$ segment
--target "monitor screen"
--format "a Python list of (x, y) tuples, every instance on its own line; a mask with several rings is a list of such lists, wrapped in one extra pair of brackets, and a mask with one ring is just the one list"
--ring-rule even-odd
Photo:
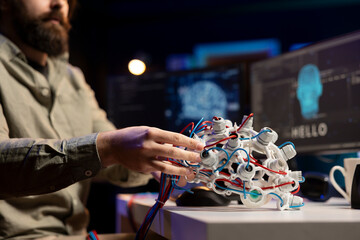
[(139, 76), (130, 75), (122, 76), (112, 76), (107, 79), (107, 110), (108, 118), (119, 128), (143, 125), (162, 128), (166, 125), (165, 115), (164, 117), (165, 108), (164, 97), (167, 78), (166, 73), (158, 72), (160, 73), (146, 74)]
[(196, 70), (177, 72), (173, 72), (168, 76), (165, 97), (166, 107), (165, 114), (167, 121), (167, 129), (174, 131), (179, 131), (189, 123), (194, 122), (195, 124), (203, 118), (206, 120), (210, 120), (215, 116), (223, 117), (239, 124), (242, 118), (242, 114), (246, 111), (246, 101), (243, 92), (245, 88), (245, 84), (243, 79), (241, 66), (225, 66)]
[(275, 130), (279, 135), (278, 143), (290, 140), (295, 144), (297, 152), (303, 153), (310, 152), (334, 151), (360, 148), (360, 31), (314, 44), (298, 50), (270, 59), (261, 61), (253, 64), (251, 70), (251, 105), (254, 116), (254, 128), (259, 129), (266, 126)]

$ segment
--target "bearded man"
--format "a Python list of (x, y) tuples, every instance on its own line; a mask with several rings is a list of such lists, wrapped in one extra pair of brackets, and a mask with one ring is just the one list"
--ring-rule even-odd
[(75, 0), (0, 0), (0, 200), (0, 229), (0, 239), (17, 239), (56, 238), (62, 236), (86, 234), (86, 229), (88, 222), (88, 213), (85, 207), (85, 203), (89, 188), (89, 179), (100, 172), (112, 182), (125, 187), (132, 187), (146, 184), (151, 177), (150, 173), (161, 171), (165, 173), (192, 177), (192, 172), (185, 168), (165, 163), (161, 160), (168, 157), (200, 162), (199, 154), (172, 147), (172, 145), (181, 146), (191, 149), (202, 150), (203, 146), (194, 140), (179, 134), (145, 126), (128, 128), (117, 130), (106, 118), (105, 112), (99, 108), (92, 91), (86, 83), (81, 71), (68, 63), (68, 32), (71, 27), (69, 19), (75, 5)]

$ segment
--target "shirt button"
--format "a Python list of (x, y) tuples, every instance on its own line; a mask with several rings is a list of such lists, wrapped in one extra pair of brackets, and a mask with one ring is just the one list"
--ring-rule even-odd
[(92, 176), (92, 171), (91, 170), (87, 170), (86, 172), (85, 170), (85, 176), (89, 177)]
[(45, 88), (41, 89), (41, 92), (42, 96), (46, 97), (49, 96), (50, 90), (48, 88)]

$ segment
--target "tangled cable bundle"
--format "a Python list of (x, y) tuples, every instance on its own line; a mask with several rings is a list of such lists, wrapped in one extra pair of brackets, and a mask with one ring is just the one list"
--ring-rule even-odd
[[(290, 142), (286, 142), (278, 146), (274, 144), (278, 138), (277, 133), (270, 128), (264, 127), (258, 132), (253, 129), (253, 113), (248, 116), (244, 116), (240, 126), (220, 117), (213, 117), (212, 121), (204, 121), (201, 119), (195, 126), (193, 122), (189, 124), (180, 132), (183, 133), (189, 128), (190, 137), (191, 137), (205, 144), (204, 150), (200, 152), (202, 161), (195, 165), (184, 160), (172, 159), (166, 159), (174, 164), (184, 166), (192, 169), (196, 178), (187, 181), (191, 183), (203, 183), (215, 192), (222, 195), (228, 196), (232, 194), (238, 194), (243, 204), (249, 208), (257, 208), (262, 206), (272, 199), (277, 200), (277, 207), (279, 210), (292, 209), (298, 209), (304, 205), (302, 198), (294, 195), (300, 190), (300, 183), (304, 181), (301, 171), (290, 171), (287, 161), (294, 157), (296, 153), (294, 144)], [(143, 239), (145, 236), (157, 211), (161, 208), (169, 197), (174, 188), (181, 188), (175, 184), (180, 177), (162, 174), (159, 196), (154, 206), (150, 210), (138, 232), (137, 239)]]

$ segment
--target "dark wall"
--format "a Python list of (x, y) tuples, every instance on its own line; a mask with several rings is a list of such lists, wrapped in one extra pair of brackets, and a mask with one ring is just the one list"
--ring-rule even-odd
[(165, 59), (169, 54), (178, 53), (191, 53), (195, 44), (202, 43), (236, 41), (264, 38), (277, 38), (282, 42), (282, 51), (287, 51), (290, 45), (294, 43), (318, 41), (360, 29), (360, 22), (358, 18), (360, 7), (360, 0), (319, 0), (303, 1), (295, 0), (291, 1), (261, 0), (225, 0), (221, 1), (211, 0), (200, 0), (196, 1), (186, 0), (178, 1), (106, 0), (102, 1), (92, 0), (79, 0), (79, 6), (73, 22), (73, 28), (71, 34), (71, 56), (70, 61), (83, 69), (88, 81), (94, 89), (101, 106), (105, 108), (106, 77), (110, 74), (122, 74), (127, 73), (127, 64), (129, 60), (139, 54), (145, 54), (149, 60), (149, 71), (160, 71), (165, 69)]

